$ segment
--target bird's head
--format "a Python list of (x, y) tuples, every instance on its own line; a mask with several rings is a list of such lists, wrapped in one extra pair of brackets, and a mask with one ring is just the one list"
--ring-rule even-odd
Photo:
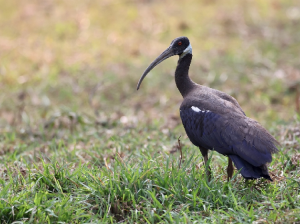
[(192, 48), (189, 39), (186, 37), (178, 37), (172, 41), (169, 47), (159, 56), (152, 62), (144, 72), (139, 81), (137, 86), (137, 90), (138, 90), (143, 80), (150, 71), (157, 65), (166, 59), (170, 57), (175, 55), (179, 55), (180, 58), (182, 58), (187, 54), (192, 54)]

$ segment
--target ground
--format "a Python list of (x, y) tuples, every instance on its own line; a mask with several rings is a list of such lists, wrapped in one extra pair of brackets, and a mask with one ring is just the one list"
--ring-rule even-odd
[[(0, 223), (126, 223), (229, 223), (300, 223), (299, 124), (300, 39), (300, 3), (296, 1), (275, 0), (241, 1), (236, 0), (140, 1), (16, 1), (0, 1), (0, 89)], [(210, 154), (210, 162), (214, 175), (211, 183), (207, 180), (203, 163), (199, 150), (188, 140), (179, 117), (179, 108), (182, 98), (176, 87), (173, 76), (177, 58), (171, 58), (155, 68), (144, 80), (140, 90), (136, 92), (136, 85), (145, 68), (178, 36), (188, 36), (193, 46), (193, 59), (190, 71), (191, 78), (198, 83), (223, 91), (235, 97), (247, 115), (258, 121), (271, 132), (281, 144), (279, 153), (274, 156), (269, 168), (273, 181), (260, 180), (245, 182), (236, 169), (232, 181), (226, 182), (226, 170), (227, 158), (215, 153)], [(179, 136), (183, 155), (181, 161), (178, 143)]]

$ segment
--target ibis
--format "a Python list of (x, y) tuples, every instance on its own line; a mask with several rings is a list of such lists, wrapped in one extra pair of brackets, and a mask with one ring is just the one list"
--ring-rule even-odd
[(178, 55), (179, 58), (175, 73), (175, 79), (176, 85), (183, 98), (180, 108), (180, 116), (187, 135), (192, 143), (199, 148), (206, 165), (206, 174), (210, 180), (212, 174), (208, 164), (208, 150), (214, 150), (223, 155), (228, 157), (227, 177), (229, 181), (233, 175), (233, 163), (245, 179), (256, 179), (262, 177), (271, 181), (272, 180), (269, 174), (267, 164), (272, 161), (272, 154), (278, 152), (279, 143), (267, 130), (256, 121), (246, 116), (236, 99), (225, 93), (196, 83), (191, 80), (189, 76), (189, 69), (192, 59), (192, 47), (188, 37), (178, 37), (172, 41), (169, 47), (149, 65), (142, 75), (137, 86), (138, 91), (143, 80), (150, 71), (157, 65), (171, 56)]

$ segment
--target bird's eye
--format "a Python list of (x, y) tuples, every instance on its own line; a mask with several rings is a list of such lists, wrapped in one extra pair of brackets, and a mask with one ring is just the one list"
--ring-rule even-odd
[(182, 44), (181, 40), (179, 43), (178, 41), (178, 45), (181, 46)]

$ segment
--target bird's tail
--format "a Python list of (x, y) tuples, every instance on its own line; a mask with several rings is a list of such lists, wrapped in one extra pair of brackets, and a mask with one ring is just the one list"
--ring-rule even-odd
[(263, 166), (256, 167), (252, 165), (246, 161), (236, 155), (228, 155), (233, 162), (237, 169), (240, 170), (241, 173), (244, 178), (249, 179), (256, 179), (262, 177), (271, 181), (273, 181), (272, 180), (268, 172), (268, 168), (267, 168), (266, 164), (261, 165)]

